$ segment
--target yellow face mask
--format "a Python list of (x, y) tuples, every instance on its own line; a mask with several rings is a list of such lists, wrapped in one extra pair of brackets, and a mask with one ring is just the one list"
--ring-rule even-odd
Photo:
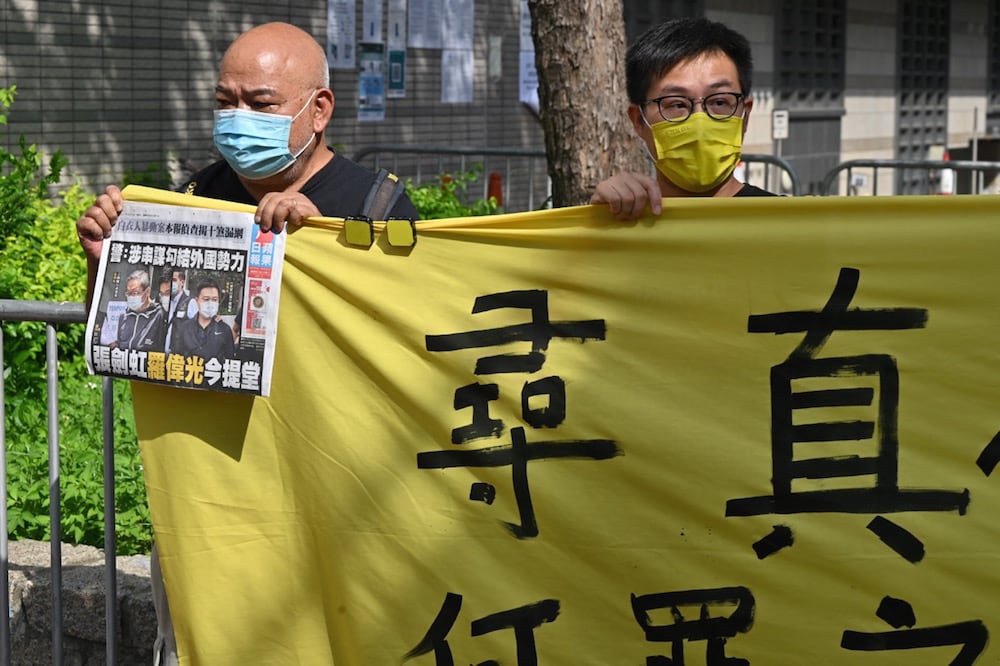
[(732, 173), (740, 160), (743, 134), (743, 116), (737, 116), (724, 120), (715, 120), (702, 112), (696, 112), (683, 122), (661, 121), (650, 126), (656, 149), (656, 165), (660, 172), (673, 183), (684, 190), (695, 193), (706, 192), (721, 185)]

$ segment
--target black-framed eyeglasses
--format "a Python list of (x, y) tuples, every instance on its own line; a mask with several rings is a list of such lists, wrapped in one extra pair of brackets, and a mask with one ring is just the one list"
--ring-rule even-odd
[(715, 120), (726, 120), (736, 114), (745, 96), (741, 93), (729, 92), (718, 92), (699, 98), (694, 98), (678, 95), (668, 95), (644, 101), (642, 105), (644, 114), (648, 105), (655, 103), (662, 119), (671, 122), (683, 122), (693, 113), (696, 104), (701, 103), (706, 115)]

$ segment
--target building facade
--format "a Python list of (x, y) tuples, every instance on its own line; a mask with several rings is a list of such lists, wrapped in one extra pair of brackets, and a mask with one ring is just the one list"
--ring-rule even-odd
[[(747, 153), (779, 154), (793, 164), (806, 192), (821, 193), (824, 176), (841, 163), (852, 159), (941, 160), (945, 151), (970, 160), (976, 143), (979, 159), (997, 160), (990, 138), (1000, 132), (1000, 4), (995, 0), (817, 0), (808, 3), (791, 0), (676, 0), (654, 3), (643, 0), (624, 0), (628, 37), (671, 15), (704, 15), (740, 30), (752, 43), (755, 61), (754, 108), (745, 147)], [(924, 193), (937, 188), (936, 174), (918, 169), (889, 174), (889, 181), (879, 183), (879, 193)], [(771, 115), (774, 110), (788, 111), (788, 138), (778, 141), (772, 138)], [(856, 177), (851, 189), (861, 194), (872, 191), (874, 180), (863, 173)], [(849, 184), (841, 181), (839, 190), (842, 194)]]
[[(965, 157), (974, 143), (981, 159), (994, 159), (991, 137), (1000, 133), (1000, 0), (626, 0), (622, 0), (629, 41), (649, 26), (673, 16), (704, 16), (730, 24), (750, 39), (755, 57), (754, 106), (744, 151), (780, 155), (794, 165), (805, 192), (819, 193), (824, 176), (839, 163), (854, 158), (938, 159), (946, 149)], [(81, 182), (94, 191), (111, 182), (142, 181), (144, 175), (166, 168), (175, 176), (212, 160), (211, 128), (216, 66), (230, 39), (253, 25), (274, 20), (293, 22), (328, 44), (328, 8), (353, 2), (293, 0), (217, 0), (211, 3), (108, 0), (69, 3), (52, 0), (5, 0), (0, 6), (0, 86), (17, 85), (17, 96), (1, 139), (13, 151), (21, 134), (48, 154), (60, 149), (70, 160), (63, 182)], [(349, 156), (372, 144), (543, 149), (544, 141), (536, 112), (524, 101), (520, 63), (525, 50), (521, 0), (408, 0), (426, 16), (441, 8), (458, 7), (468, 16), (468, 34), (458, 50), (409, 43), (405, 48), (405, 92), (384, 100), (381, 119), (360, 118), (359, 103), (368, 102), (359, 66), (331, 71), (337, 106), (327, 139)], [(378, 21), (383, 44), (388, 42), (392, 12), (406, 11), (405, 0), (355, 0), (355, 42), (364, 42), (363, 23)], [(879, 193), (920, 193), (935, 188), (934, 175), (915, 171), (879, 184)], [(788, 111), (788, 138), (773, 140), (770, 114), (776, 109)], [(454, 66), (467, 74), (457, 95), (444, 91), (455, 79)], [(852, 189), (864, 194), (873, 184), (857, 177)]]

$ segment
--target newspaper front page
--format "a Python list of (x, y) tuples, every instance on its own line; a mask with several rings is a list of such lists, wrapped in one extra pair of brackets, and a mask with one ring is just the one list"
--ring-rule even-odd
[(252, 214), (190, 207), (127, 201), (111, 238), (104, 242), (93, 302), (88, 316), (86, 357), (91, 373), (179, 387), (268, 396), (275, 345), (285, 235), (259, 231)]

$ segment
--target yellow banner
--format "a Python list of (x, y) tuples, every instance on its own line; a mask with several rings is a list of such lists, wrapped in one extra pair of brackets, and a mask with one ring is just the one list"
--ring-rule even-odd
[(414, 248), (350, 247), (336, 220), (294, 233), (288, 239), (274, 375), (269, 399), (193, 392), (142, 384), (133, 387), (151, 507), (183, 664), (594, 664), (853, 664), (993, 664), (1000, 651), (987, 637), (1000, 628), (1000, 479), (990, 476), (1000, 458), (1000, 360), (992, 334), (1000, 329), (999, 199), (984, 197), (669, 200), (661, 218), (618, 224), (600, 207), (419, 223)]

